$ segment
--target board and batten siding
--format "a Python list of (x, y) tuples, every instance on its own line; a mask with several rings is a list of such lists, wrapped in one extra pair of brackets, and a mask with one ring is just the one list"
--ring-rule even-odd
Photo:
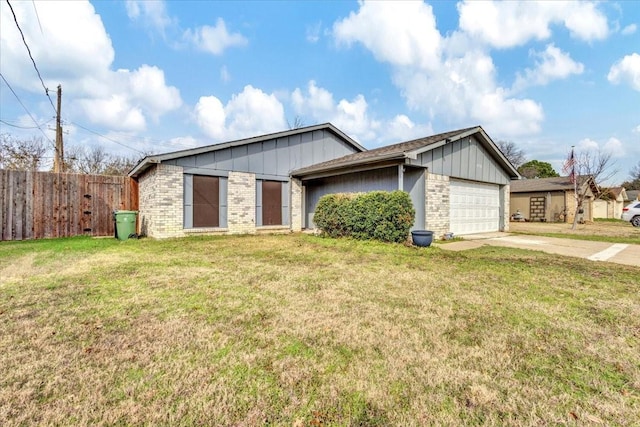
[[(184, 175), (184, 228), (193, 228), (193, 175), (220, 176), (220, 208), (219, 212), (220, 228), (227, 228), (228, 222), (227, 180), (230, 171), (238, 172), (253, 173), (256, 180), (264, 180), (281, 181), (283, 192), (282, 221), (283, 225), (290, 225), (289, 204), (289, 179), (290, 171), (353, 153), (359, 151), (329, 130), (317, 130), (299, 134), (241, 145), (165, 161), (164, 163), (182, 167)], [(261, 193), (256, 193), (256, 226), (262, 226)]]
[(357, 150), (328, 130), (317, 130), (309, 132), (227, 148), (165, 161), (164, 163), (182, 166), (187, 174), (222, 176), (228, 176), (228, 171), (255, 173), (257, 179), (280, 180), (288, 182), (290, 171), (357, 152)]
[(474, 181), (505, 185), (510, 183), (510, 176), (503, 169), (489, 152), (475, 137), (471, 136), (444, 145), (429, 151), (419, 154), (417, 159), (410, 162), (413, 164), (420, 165), (428, 168), (431, 173)]
[(313, 221), (313, 217), (317, 203), (321, 197), (327, 194), (340, 193), (346, 192), (351, 193), (376, 191), (380, 190), (385, 191), (391, 191), (398, 190), (399, 185), (398, 178), (398, 169), (396, 165), (392, 167), (372, 170), (346, 174), (306, 181), (305, 182), (305, 203), (306, 221), (304, 225), (307, 228), (315, 228)]

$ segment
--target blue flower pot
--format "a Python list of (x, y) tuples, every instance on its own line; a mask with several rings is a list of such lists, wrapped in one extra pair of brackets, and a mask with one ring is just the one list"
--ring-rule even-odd
[(415, 230), (411, 232), (413, 244), (419, 247), (429, 247), (433, 240), (433, 231), (423, 230)]

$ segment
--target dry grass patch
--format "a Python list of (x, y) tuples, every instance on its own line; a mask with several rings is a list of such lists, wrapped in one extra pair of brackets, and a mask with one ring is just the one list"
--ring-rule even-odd
[(524, 222), (510, 222), (508, 231), (518, 233), (529, 234), (546, 235), (556, 237), (611, 241), (612, 242), (640, 244), (640, 228), (633, 227), (629, 222), (620, 220), (595, 220), (597, 221), (584, 224), (578, 224), (575, 230), (572, 230), (572, 224), (560, 223)]
[[(632, 425), (640, 418), (640, 299), (637, 287), (638, 268), (589, 263), (582, 260), (494, 247), (459, 253), (375, 243), (293, 236), (201, 237), (161, 241), (126, 241), (78, 239), (0, 244), (0, 425), (46, 424), (311, 425), (498, 425), (573, 424)], [(8, 274), (17, 265), (21, 273)]]

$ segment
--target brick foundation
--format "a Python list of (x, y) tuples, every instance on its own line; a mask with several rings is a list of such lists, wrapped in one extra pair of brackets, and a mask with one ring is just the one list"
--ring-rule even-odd
[(425, 177), (425, 228), (434, 232), (434, 237), (438, 238), (450, 230), (450, 193), (449, 176), (427, 173)]
[(139, 179), (139, 220), (141, 234), (151, 237), (160, 238), (183, 236), (183, 168), (179, 166), (160, 164), (152, 168)]
[(299, 232), (302, 230), (303, 210), (302, 212), (303, 199), (302, 184), (301, 180), (292, 177), (290, 186), (291, 190), (290, 215), (291, 221), (291, 231)]
[(231, 234), (256, 234), (255, 212), (256, 208), (256, 179), (255, 174), (251, 173), (235, 172), (229, 172), (228, 183), (228, 211), (227, 215), (228, 219), (228, 232)]

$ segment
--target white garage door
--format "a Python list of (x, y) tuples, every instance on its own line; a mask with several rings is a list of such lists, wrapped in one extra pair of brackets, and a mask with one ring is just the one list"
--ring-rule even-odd
[(450, 231), (458, 235), (499, 231), (500, 223), (500, 194), (498, 185), (463, 181), (459, 181), (451, 180), (450, 185)]

